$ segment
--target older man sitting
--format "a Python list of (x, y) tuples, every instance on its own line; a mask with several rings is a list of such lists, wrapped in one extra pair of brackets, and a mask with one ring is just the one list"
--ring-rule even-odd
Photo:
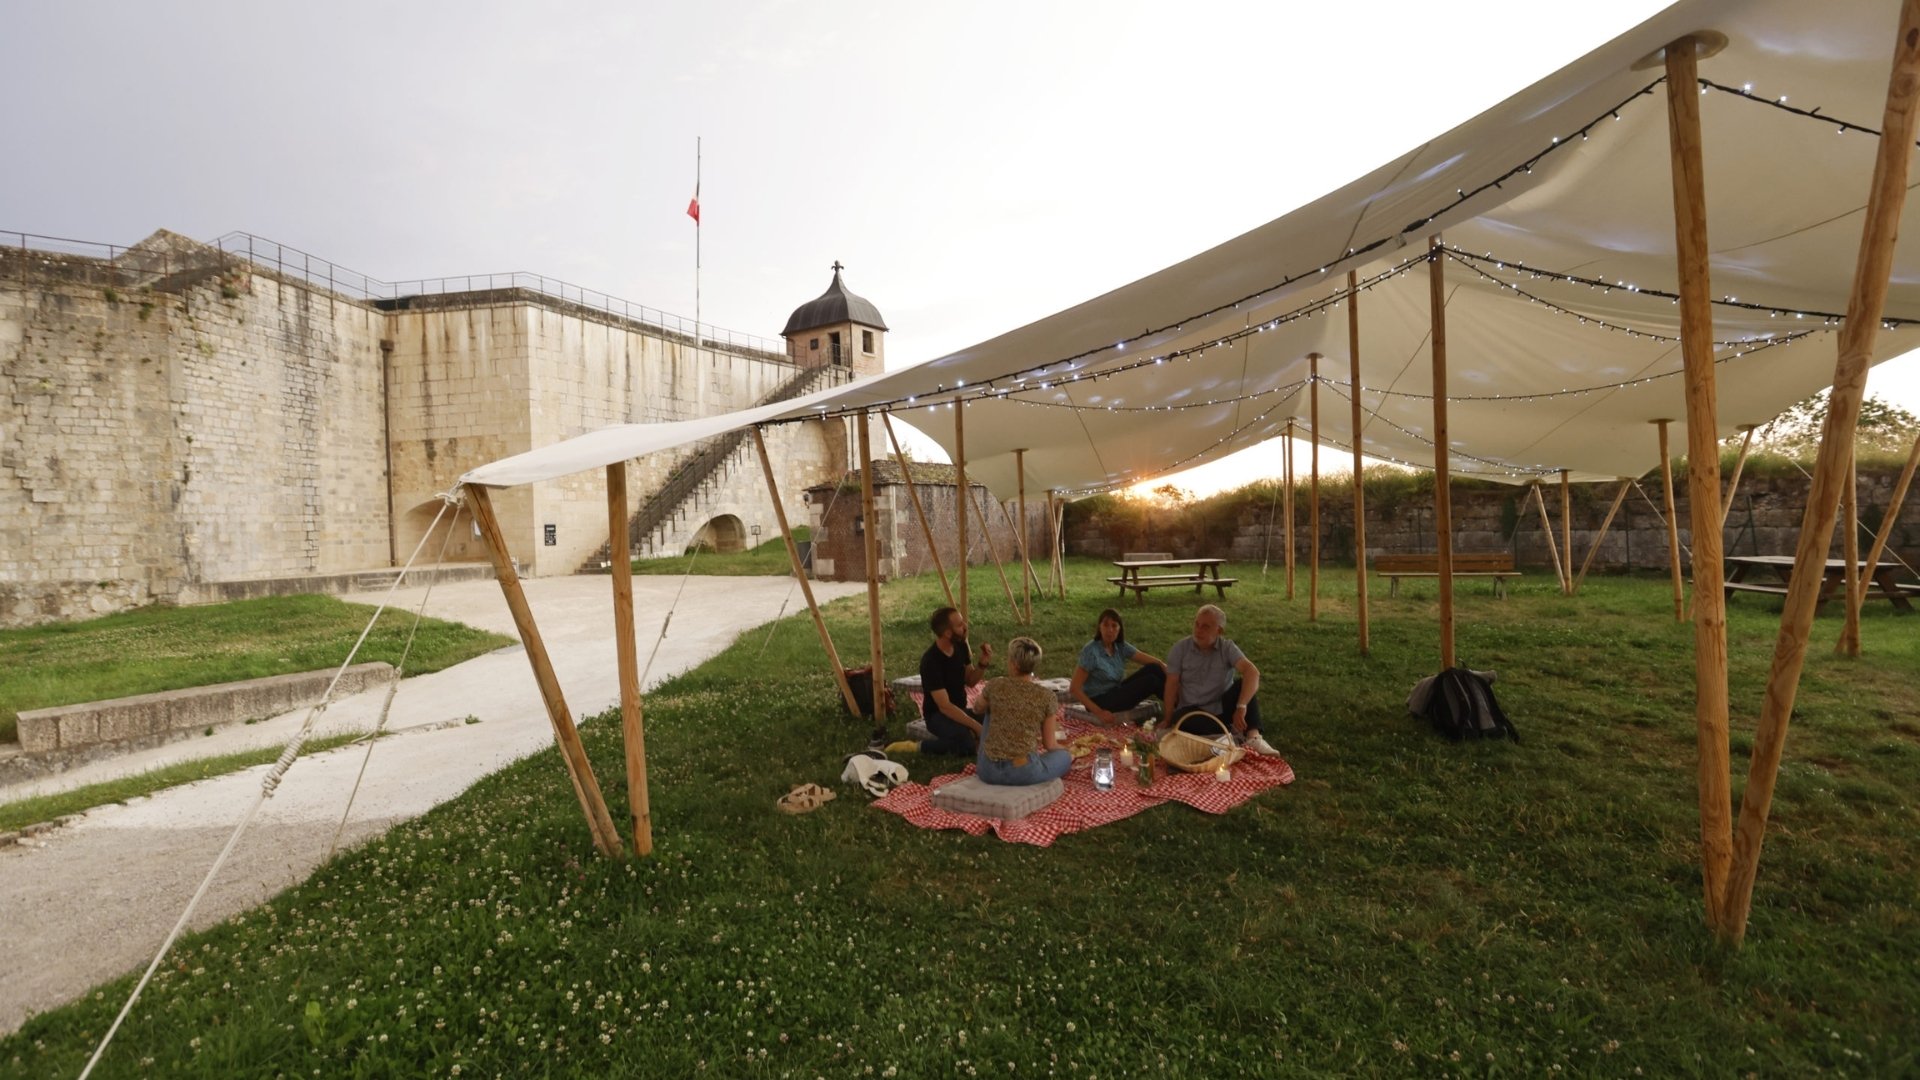
[[(1192, 635), (1175, 644), (1166, 656), (1167, 679), (1162, 699), (1169, 703), (1169, 716), (1179, 718), (1197, 710), (1224, 722), (1248, 750), (1265, 755), (1277, 755), (1277, 751), (1263, 738), (1257, 694), (1261, 679), (1259, 670), (1232, 641), (1224, 637), (1225, 615), (1220, 607), (1208, 603), (1197, 610)], [(1180, 728), (1200, 734), (1218, 734), (1218, 729), (1204, 720), (1195, 717), (1180, 723)]]

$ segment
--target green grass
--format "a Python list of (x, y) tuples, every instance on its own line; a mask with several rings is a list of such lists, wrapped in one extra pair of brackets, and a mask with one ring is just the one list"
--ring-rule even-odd
[[(1460, 659), (1501, 671), (1497, 691), (1525, 742), (1448, 744), (1403, 715), (1407, 689), (1437, 666), (1434, 588), (1412, 583), (1390, 601), (1376, 578), (1371, 659), (1356, 655), (1350, 571), (1324, 571), (1319, 620), (1256, 566), (1232, 566), (1228, 631), (1263, 668), (1269, 732), (1300, 778), (1219, 818), (1171, 805), (1039, 849), (908, 826), (847, 790), (816, 813), (786, 817), (773, 804), (796, 781), (831, 782), (866, 730), (843, 714), (804, 614), (649, 694), (645, 712), (655, 855), (646, 861), (596, 858), (558, 755), (547, 750), (482, 781), (459, 799), (336, 860), (262, 908), (183, 941), (123, 1028), (96, 1076), (479, 1076), (1320, 1076), (1324, 1075), (1893, 1076), (1920, 1070), (1920, 704), (1920, 622), (1869, 606), (1860, 660), (1835, 658), (1836, 616), (1816, 622), (1743, 951), (1716, 946), (1700, 916), (1690, 627), (1673, 621), (1665, 580), (1591, 577), (1577, 599), (1531, 573), (1501, 602), (1480, 582), (1458, 590)], [(0, 1076), (75, 1075), (131, 987), (129, 976), (0, 1040)], [(1736, 792), (1740, 789), (1778, 614), (1741, 596), (1729, 612)], [(1099, 580), (1107, 564), (1072, 559), (1070, 599), (1036, 599), (1034, 633), (1050, 650), (1041, 674), (1061, 674), (1112, 594)], [(938, 585), (923, 578), (886, 586), (887, 672), (912, 669)], [(1192, 597), (1164, 592), (1122, 604), (1133, 640), (1160, 653), (1190, 627)], [(627, 814), (617, 720), (609, 713), (584, 733), (616, 820)], [(990, 571), (973, 579), (975, 638), (1002, 643), (1018, 629)], [(843, 659), (864, 661), (864, 611), (858, 598), (828, 610)], [(912, 760), (921, 781), (952, 763)]]
[[(631, 564), (635, 574), (658, 575), (680, 575), (689, 574), (724, 576), (786, 576), (791, 574), (791, 562), (783, 540), (776, 537), (747, 551), (727, 554), (705, 551), (687, 555), (635, 560)], [(808, 527), (802, 526), (793, 530), (797, 541), (808, 540), (810, 533)]]
[[(302, 595), (188, 607), (150, 607), (87, 621), (0, 631), (0, 742), (17, 740), (17, 714), (21, 711), (333, 667), (343, 660), (375, 609), (328, 596)], [(456, 623), (424, 619), (407, 662), (408, 675), (430, 673), (511, 643), (513, 639)], [(389, 608), (362, 647), (356, 662), (399, 662), (413, 619), (412, 612)]]
[[(100, 806), (146, 796), (165, 789), (223, 775), (275, 761), (283, 750), (280, 745), (175, 763), (130, 776), (94, 784), (67, 791), (0, 804), (0, 832), (13, 831), (29, 825), (45, 822)], [(313, 739), (303, 747), (301, 756), (325, 751), (365, 738), (362, 733), (348, 733)]]

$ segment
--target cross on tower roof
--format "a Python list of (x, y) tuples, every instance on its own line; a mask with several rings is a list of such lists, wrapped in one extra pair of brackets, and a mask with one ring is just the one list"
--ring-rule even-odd
[(837, 275), (844, 268), (841, 262), (837, 260), (832, 264), (831, 268)]

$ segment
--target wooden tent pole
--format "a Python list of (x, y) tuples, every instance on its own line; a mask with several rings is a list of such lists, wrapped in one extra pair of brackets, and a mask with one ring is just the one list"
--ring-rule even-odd
[(635, 627), (625, 461), (606, 466), (610, 548), (612, 573), (614, 626), (630, 814), (636, 853), (641, 856), (651, 855), (653, 848), (643, 726), (643, 708), (640, 693)]
[(1562, 468), (1560, 472), (1562, 550), (1565, 554), (1563, 565), (1563, 594), (1572, 596), (1572, 568), (1573, 550), (1571, 542), (1571, 511), (1569, 470)]
[(1064, 576), (1064, 557), (1062, 541), (1063, 520), (1065, 500), (1053, 489), (1048, 490), (1048, 511), (1050, 530), (1050, 559), (1053, 581), (1057, 589), (1057, 598), (1064, 599), (1066, 595)]
[(863, 550), (866, 572), (872, 695), (875, 723), (883, 726), (887, 720), (882, 706), (885, 696), (883, 645), (881, 618), (878, 535), (876, 506), (872, 470), (870, 419), (866, 409), (858, 412), (858, 431), (857, 442), (860, 459), (862, 509), (864, 523)]
[(1842, 491), (1840, 514), (1845, 536), (1843, 542), (1843, 556), (1845, 564), (1845, 607), (1842, 630), (1836, 645), (1836, 653), (1848, 657), (1858, 657), (1860, 652), (1860, 610), (1865, 596), (1859, 587), (1862, 578), (1859, 559), (1858, 524), (1857, 455), (1849, 455), (1846, 487)]
[(1441, 662), (1443, 669), (1457, 666), (1454, 629), (1453, 559), (1451, 529), (1450, 472), (1447, 414), (1447, 385), (1445, 319), (1446, 300), (1440, 236), (1435, 235), (1429, 238), (1429, 265), (1432, 385), (1434, 425), (1435, 519), (1438, 577)]
[(1309, 579), (1309, 622), (1317, 621), (1318, 583), (1320, 556), (1320, 498), (1318, 465), (1320, 438), (1320, 427), (1318, 403), (1318, 380), (1317, 365), (1321, 354), (1309, 353), (1310, 373), (1309, 389), (1311, 440), (1310, 446)]
[[(995, 502), (1002, 513), (1002, 519), (1009, 529), (1010, 535), (1018, 532), (1012, 513), (1005, 503)], [(1030, 562), (1023, 562), (1026, 572), (1026, 579), (1032, 587), (1044, 593), (1045, 589), (1040, 583), (1037, 574)]]
[(1032, 580), (1034, 573), (1029, 555), (1029, 550), (1024, 472), (1024, 448), (1016, 448), (1014, 452), (1016, 461), (1018, 524), (1016, 536), (1020, 558), (1025, 571), (1023, 578), (1023, 595), (1024, 624), (1032, 625)]
[(1573, 592), (1577, 592), (1597, 554), (1614, 518), (1621, 507), (1633, 483), (1632, 479), (1623, 479), (1615, 499), (1590, 547), (1589, 553), (1573, 583)]
[(1555, 571), (1563, 593), (1567, 591), (1569, 579), (1567, 566), (1563, 564), (1545, 504), (1541, 485), (1537, 482), (1529, 485), (1531, 495), (1538, 508), (1543, 533)]
[(1859, 586), (1862, 598), (1871, 586), (1874, 574), (1884, 552), (1894, 524), (1898, 521), (1907, 492), (1916, 470), (1916, 464), (1920, 464), (1920, 437), (1916, 437), (1886, 510), (1865, 564), (1866, 574)]
[[(1667, 534), (1672, 595), (1676, 621), (1685, 621), (1683, 575), (1677, 525), (1677, 515), (1668, 434), (1669, 419), (1659, 419), (1651, 422), (1657, 426), (1659, 450), (1663, 484), (1664, 517)], [(1718, 502), (1716, 485), (1716, 508)]]
[(1741, 425), (1743, 438), (1733, 471), (1727, 485), (1721, 515), (1721, 527), (1724, 529), (1726, 519), (1730, 514), (1731, 507), (1757, 425)]
[(930, 523), (917, 492), (917, 485), (913, 479), (909, 463), (904, 454), (890, 421), (890, 414), (882, 413), (882, 421), (897, 461), (901, 469), (914, 511), (921, 527), (944, 592), (948, 606), (954, 606), (954, 599), (935, 537), (931, 532)]
[(958, 576), (959, 580), (958, 607), (964, 619), (970, 621), (969, 586), (970, 550), (968, 535), (968, 515), (963, 506), (971, 504), (970, 489), (967, 477), (964, 426), (964, 399), (955, 399), (951, 406), (954, 412), (955, 436), (954, 464), (956, 469), (957, 527), (957, 539), (959, 550)]
[(851, 716), (858, 719), (862, 714), (815, 598), (784, 510), (762, 435), (757, 426), (750, 429), (766, 481), (777, 522), (788, 553), (793, 573), (802, 593), (842, 695)]
[[(1731, 806), (1727, 645), (1716, 379), (1710, 266), (1695, 38), (1683, 37), (1665, 48), (1670, 149), (1680, 307), (1690, 513), (1698, 797), (1704, 905), (1707, 924), (1719, 929), (1731, 852)], [(1662, 424), (1663, 473), (1667, 478), (1670, 551), (1674, 556), (1676, 598), (1680, 583), (1670, 463), (1664, 449), (1666, 426)]]
[(1727, 936), (1737, 944), (1744, 936), (1767, 818), (1820, 588), (1838, 500), (1840, 474), (1853, 445), (1870, 360), (1884, 308), (1905, 193), (1920, 96), (1920, 0), (1903, 0), (1873, 178), (1864, 216), (1863, 234), (1845, 321), (1840, 331), (1835, 371), (1819, 453), (1802, 526), (1742, 801), (1727, 892)]
[(542, 696), (566, 768), (598, 850), (605, 856), (618, 856), (625, 848), (609, 813), (516, 572), (485, 486), (467, 483), (466, 489), (473, 506), (473, 519), (479, 527), (494, 564), (496, 573)]
[(1371, 655), (1368, 618), (1368, 581), (1363, 454), (1358, 295), (1356, 272), (1349, 270), (1348, 279), (1351, 425), (1354, 532), (1356, 568), (1356, 594), (1359, 653), (1364, 657)]
[(995, 567), (1016, 621), (1020, 614), (1019, 605), (1013, 594), (994, 540), (991, 534), (990, 525), (982, 507), (969, 497), (967, 501), (973, 509)]
[(1295, 596), (1295, 548), (1294, 525), (1295, 512), (1294, 503), (1294, 422), (1289, 420), (1283, 445), (1284, 473), (1283, 501), (1286, 581), (1286, 598), (1292, 600)]

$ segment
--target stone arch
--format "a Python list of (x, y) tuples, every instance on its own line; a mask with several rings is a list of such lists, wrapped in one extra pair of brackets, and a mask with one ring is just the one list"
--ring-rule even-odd
[(687, 548), (688, 552), (703, 548), (720, 553), (735, 553), (746, 551), (746, 530), (739, 516), (729, 513), (719, 515), (707, 521), (694, 535)]
[[(440, 561), (443, 548), (445, 562), (464, 562), (487, 561), (490, 556), (483, 543), (475, 534), (471, 513), (464, 506), (456, 521), (451, 511), (434, 524), (444, 504), (439, 498), (430, 498), (404, 512), (398, 535), (404, 545), (396, 552), (397, 566), (403, 563), (430, 528), (415, 567), (427, 568)], [(447, 534), (450, 527), (454, 530), (451, 538)]]

